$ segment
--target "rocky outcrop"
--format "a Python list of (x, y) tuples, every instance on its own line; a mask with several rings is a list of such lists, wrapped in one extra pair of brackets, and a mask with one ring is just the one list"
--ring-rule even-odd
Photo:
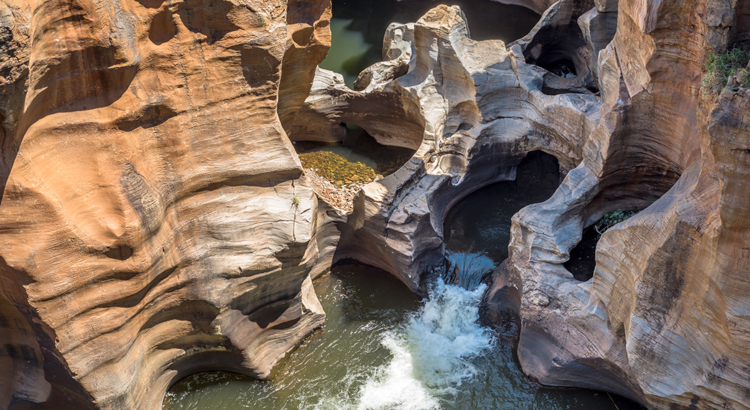
[[(514, 217), (508, 270), (522, 282), (521, 321), (518, 355), (525, 372), (547, 385), (589, 387), (616, 392), (658, 409), (691, 408), (747, 408), (750, 374), (746, 346), (750, 323), (744, 313), (750, 301), (737, 292), (746, 292), (747, 278), (740, 278), (750, 265), (739, 249), (747, 247), (738, 197), (743, 172), (742, 123), (736, 116), (745, 98), (744, 92), (724, 92), (712, 110), (700, 87), (701, 63), (706, 51), (705, 2), (640, 2), (620, 0), (616, 39), (599, 53), (603, 105), (600, 122), (585, 144), (582, 164), (569, 173), (562, 186), (548, 202), (527, 207)], [(604, 234), (596, 247), (597, 268), (590, 282), (576, 282), (563, 265), (581, 236), (581, 231), (606, 213), (618, 208), (644, 210)]]
[[(750, 145), (745, 141), (747, 89), (731, 84), (715, 100), (700, 88), (702, 62), (713, 44), (742, 44), (742, 38), (730, 35), (719, 42), (705, 2), (622, 1), (618, 2), (561, 1), (548, 9), (535, 29), (525, 38), (508, 45), (498, 41), (470, 41), (459, 9), (440, 6), (414, 24), (391, 25), (385, 38), (384, 61), (364, 71), (351, 91), (331, 73), (318, 72), (319, 85), (304, 106), (305, 115), (321, 124), (359, 119), (363, 127), (381, 133), (381, 142), (412, 139), (395, 131), (379, 130), (360, 119), (378, 116), (377, 99), (386, 94), (400, 103), (391, 107), (418, 106), (424, 129), (421, 144), (412, 160), (396, 173), (365, 186), (345, 224), (339, 223), (342, 236), (333, 260), (353, 258), (395, 274), (418, 294), (424, 274), (442, 263), (442, 219), (451, 205), (473, 190), (499, 180), (514, 178), (514, 167), (527, 152), (540, 149), (555, 155), (568, 176), (550, 200), (525, 208), (513, 218), (509, 259), (493, 274), (494, 282), (486, 299), (487, 317), (517, 336), (519, 360), (525, 372), (545, 385), (593, 388), (617, 393), (656, 409), (693, 408), (745, 408), (750, 393), (747, 344), (750, 333), (747, 311), (748, 259), (746, 180)], [(616, 208), (641, 212), (606, 232), (598, 243), (594, 278), (581, 283), (563, 266), (581, 239), (583, 230)], [(413, 112), (402, 107), (389, 113), (396, 124), (413, 122)], [(573, 68), (576, 76), (558, 76), (560, 64)], [(366, 101), (354, 109), (347, 101), (354, 98)], [(732, 13), (743, 16), (740, 3)]]
[(296, 113), (310, 93), (316, 68), (319, 63), (323, 61), (329, 49), (331, 38), (330, 26), (331, 10), (331, 1), (324, 1), (289, 0), (287, 4), (287, 49), (282, 62), (282, 72), (279, 89), (277, 110), (282, 124), (287, 132), (291, 129)]
[(0, 107), (3, 194), (0, 203), (0, 337), (1, 343), (0, 408), (45, 408), (158, 409), (168, 385), (185, 375), (205, 369), (228, 370), (266, 378), (274, 364), (306, 334), (322, 323), (324, 315), (311, 286), (310, 271), (320, 271), (321, 246), (331, 241), (320, 237), (317, 201), (278, 117), (296, 110), (307, 95), (315, 67), (328, 48), (330, 1), (143, 1), (111, 4), (99, 1), (66, 0), (46, 2), (4, 0), (0, 4), (1, 68)]
[[(384, 45), (385, 61), (365, 70), (356, 81), (357, 91), (347, 89), (332, 73), (319, 71), (313, 91), (298, 118), (315, 118), (309, 123), (346, 122), (361, 126), (383, 144), (418, 147), (411, 161), (395, 173), (366, 186), (354, 202), (354, 210), (341, 230), (342, 236), (333, 260), (353, 258), (393, 273), (416, 292), (421, 293), (422, 274), (443, 264), (442, 247), (442, 228), (444, 216), (454, 203), (474, 190), (493, 182), (514, 179), (516, 166), (528, 151), (543, 150), (556, 156), (565, 170), (573, 169), (581, 159), (581, 147), (597, 121), (598, 99), (589, 91), (552, 96), (544, 92), (545, 76), (556, 76), (545, 69), (525, 62), (524, 45), (516, 44), (509, 48), (500, 40), (477, 42), (468, 37), (466, 22), (458, 8), (438, 6), (414, 24), (394, 24), (389, 27)], [(306, 132), (302, 127), (292, 130), (291, 138), (295, 139)], [(557, 7), (564, 15), (572, 6), (566, 3)], [(582, 53), (583, 66), (594, 65), (591, 61), (584, 62)]]

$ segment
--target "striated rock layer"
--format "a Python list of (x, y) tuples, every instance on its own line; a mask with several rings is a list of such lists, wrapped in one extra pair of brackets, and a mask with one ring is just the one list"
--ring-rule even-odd
[[(421, 293), (423, 273), (442, 265), (442, 228), (444, 216), (452, 205), (470, 192), (490, 183), (515, 178), (515, 167), (528, 151), (543, 150), (557, 156), (565, 170), (573, 169), (581, 159), (583, 143), (596, 124), (598, 99), (583, 86), (574, 93), (556, 95), (544, 92), (547, 70), (525, 63), (523, 44), (516, 44), (509, 48), (500, 40), (477, 42), (469, 38), (465, 19), (457, 7), (438, 6), (414, 24), (393, 24), (388, 28), (383, 54), (386, 61), (364, 70), (351, 91), (335, 73), (318, 70), (312, 92), (300, 111), (290, 135), (292, 139), (340, 140), (331, 125), (346, 122), (361, 126), (383, 144), (418, 148), (411, 161), (395, 173), (367, 186), (354, 201), (353, 212), (340, 227), (341, 239), (333, 260), (353, 258), (393, 273), (417, 293)], [(594, 63), (584, 54), (578, 59), (582, 72)], [(529, 43), (544, 26), (538, 26), (528, 38)], [(571, 56), (565, 52), (549, 60)], [(569, 9), (567, 5), (555, 8)], [(550, 16), (549, 21), (560, 20)]]
[[(499, 278), (498, 295), (502, 300), (509, 291), (503, 282), (522, 283), (518, 357), (525, 372), (546, 385), (588, 387), (617, 392), (654, 408), (745, 409), (750, 392), (748, 292), (750, 260), (742, 250), (749, 246), (744, 227), (747, 192), (743, 178), (747, 166), (742, 135), (746, 126), (740, 118), (746, 93), (724, 91), (713, 106), (700, 87), (702, 61), (709, 47), (705, 21), (706, 4), (700, 1), (648, 2), (621, 0), (619, 6), (615, 39), (597, 54), (602, 103), (600, 121), (584, 147), (582, 164), (571, 172), (553, 197), (544, 203), (525, 208), (514, 217), (507, 272)], [(604, 233), (596, 248), (596, 270), (590, 282), (577, 282), (563, 266), (585, 229), (607, 212), (620, 208), (643, 211)]]
[(324, 315), (312, 288), (310, 274), (320, 259), (318, 244), (327, 244), (317, 231), (323, 225), (315, 197), (281, 124), (306, 99), (315, 69), (329, 46), (330, 1), (145, 0), (109, 3), (97, 0), (5, 1), (0, 2), (0, 96), (0, 141), (2, 148), (0, 219), (0, 362), (0, 408), (158, 409), (168, 385), (184, 375), (205, 369), (231, 370), (262, 378), (269, 375), (274, 364), (306, 334), (323, 323)]
[[(556, 156), (567, 176), (550, 200), (522, 209), (513, 219), (508, 261), (495, 273), (493, 286), (486, 298), (487, 317), (511, 330), (518, 329), (518, 356), (525, 373), (546, 385), (600, 389), (625, 395), (653, 409), (702, 408), (747, 408), (750, 395), (750, 321), (747, 176), (750, 147), (745, 137), (748, 90), (733, 84), (717, 96), (701, 88), (702, 63), (712, 46), (720, 50), (743, 44), (744, 4), (730, 5), (732, 26), (721, 27), (706, 1), (560, 1), (548, 9), (530, 35), (507, 46), (499, 41), (476, 42), (469, 39), (461, 10), (439, 5), (414, 24), (395, 24), (389, 27), (384, 44), (384, 62), (364, 70), (351, 91), (332, 73), (319, 70), (311, 93), (292, 128), (292, 138), (335, 141), (341, 138), (330, 124), (349, 122), (362, 126), (383, 144), (409, 146), (422, 139), (414, 158), (398, 172), (364, 187), (345, 223), (337, 223), (342, 235), (333, 260), (353, 258), (393, 273), (419, 294), (424, 274), (442, 264), (443, 218), (452, 205), (470, 192), (495, 181), (514, 178), (515, 166), (527, 152), (540, 149)], [(598, 241), (594, 279), (579, 283), (564, 266), (586, 228), (616, 208), (641, 212), (611, 229)], [(574, 68), (575, 78), (554, 74), (561, 63)]]

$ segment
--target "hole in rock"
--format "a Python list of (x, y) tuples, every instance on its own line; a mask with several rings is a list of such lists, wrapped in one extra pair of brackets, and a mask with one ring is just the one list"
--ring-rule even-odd
[(104, 252), (107, 257), (123, 261), (128, 259), (132, 256), (133, 252), (132, 248), (126, 245), (123, 245), (111, 248)]
[(155, 15), (152, 21), (149, 31), (149, 39), (156, 45), (160, 45), (174, 38), (177, 32), (177, 28), (172, 19), (172, 13), (168, 10), (164, 10)]
[(577, 75), (575, 68), (575, 64), (569, 60), (560, 60), (548, 64), (543, 66), (541, 66), (554, 74), (563, 78), (575, 78)]
[(563, 389), (543, 388), (528, 382), (513, 357), (513, 347), (494, 341), (491, 332), (477, 323), (478, 305), (482, 290), (470, 291), (453, 286), (433, 286), (430, 300), (420, 301), (395, 277), (375, 268), (356, 263), (338, 264), (314, 282), (315, 291), (326, 314), (325, 326), (311, 334), (276, 367), (270, 381), (261, 381), (229, 372), (205, 372), (194, 374), (175, 383), (163, 398), (163, 410), (235, 410), (251, 408), (274, 410), (308, 408), (335, 409), (495, 409), (502, 403), (511, 403), (518, 409), (539, 408), (584, 410), (613, 408), (613, 400), (620, 410), (640, 409), (638, 405), (616, 396), (582, 389)]
[(481, 280), (508, 257), (508, 246), (510, 238), (511, 219), (519, 210), (528, 205), (545, 201), (554, 193), (561, 181), (558, 161), (554, 156), (540, 151), (528, 153), (518, 166), (515, 181), (498, 182), (480, 189), (468, 195), (455, 204), (447, 214), (444, 223), (445, 253), (449, 263), (448, 273), (450, 282), (455, 283), (470, 289), (477, 286)]
[(458, 0), (447, 2), (439, 2), (428, 0), (383, 0), (375, 2), (367, 0), (333, 0), (332, 9), (333, 16), (331, 20), (332, 44), (326, 59), (319, 66), (342, 74), (348, 87), (352, 88), (358, 74), (367, 67), (382, 60), (382, 51), (383, 37), (389, 24), (393, 22), (404, 23), (416, 22), (429, 10), (441, 4), (458, 5), (467, 17), (471, 37), (476, 40), (500, 39), (508, 43), (524, 36), (532, 29), (541, 16), (525, 7), (502, 4), (488, 0)]
[(540, 29), (526, 46), (524, 52), (527, 63), (536, 65), (545, 69), (552, 75), (545, 75), (542, 91), (548, 95), (556, 95), (566, 93), (595, 93), (599, 91), (591, 69), (595, 63), (591, 51), (575, 18), (571, 18), (571, 23), (559, 25), (548, 25)]
[(607, 213), (598, 221), (592, 226), (584, 229), (581, 241), (570, 252), (570, 257), (568, 261), (564, 263), (564, 267), (571, 272), (576, 280), (584, 282), (592, 279), (596, 266), (595, 254), (597, 244), (602, 234), (615, 225), (628, 219), (637, 213), (637, 211), (624, 211), (618, 208), (617, 210)]
[(590, 280), (593, 276), (596, 265), (595, 256), (596, 245), (599, 239), (599, 235), (593, 227), (584, 230), (581, 240), (575, 248), (570, 251), (570, 259), (563, 265), (567, 270), (572, 273), (576, 280), (584, 282)]
[(292, 33), (292, 38), (295, 44), (301, 47), (306, 47), (312, 38), (314, 31), (314, 27), (305, 27)]
[(361, 128), (353, 125), (340, 124), (344, 131), (343, 141), (339, 143), (330, 143), (307, 141), (295, 141), (294, 146), (299, 155), (303, 167), (309, 176), (325, 186), (316, 186), (316, 192), (333, 205), (343, 209), (348, 207), (337, 205), (338, 200), (329, 191), (333, 189), (354, 191), (365, 184), (375, 181), (393, 173), (410, 160), (416, 151), (412, 149), (383, 145)]

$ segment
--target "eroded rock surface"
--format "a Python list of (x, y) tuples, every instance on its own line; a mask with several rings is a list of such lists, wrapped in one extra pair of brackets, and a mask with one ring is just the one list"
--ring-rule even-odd
[[(502, 322), (511, 333), (519, 322), (518, 355), (525, 372), (545, 385), (595, 388), (621, 394), (652, 408), (746, 408), (750, 396), (748, 284), (746, 161), (750, 154), (744, 136), (747, 89), (732, 84), (717, 97), (701, 89), (702, 62), (712, 46), (719, 50), (742, 42), (743, 3), (729, 4), (731, 25), (715, 22), (717, 11), (704, 1), (668, 2), (612, 1), (562, 1), (549, 8), (529, 36), (508, 45), (498, 41), (470, 41), (459, 9), (440, 5), (414, 24), (393, 24), (386, 35), (384, 61), (364, 71), (351, 91), (332, 73), (318, 72), (314, 97), (305, 102), (305, 115), (323, 124), (344, 118), (378, 134), (383, 144), (413, 140), (415, 136), (376, 128), (363, 119), (381, 114), (377, 98), (394, 98), (396, 107), (418, 107), (424, 130), (421, 144), (412, 160), (395, 174), (365, 186), (345, 224), (338, 224), (343, 234), (334, 259), (354, 258), (395, 274), (415, 292), (421, 293), (422, 276), (442, 263), (442, 218), (455, 201), (490, 182), (514, 178), (514, 167), (527, 152), (540, 149), (555, 155), (568, 176), (550, 200), (525, 208), (514, 217), (509, 259), (494, 274), (495, 283), (486, 299), (490, 320)], [(579, 282), (563, 267), (586, 228), (616, 208), (642, 212), (606, 232), (597, 245), (595, 276), (587, 282)], [(414, 111), (402, 108), (389, 112), (395, 123), (414, 123)], [(576, 75), (560, 75), (559, 64), (568, 64)], [(365, 101), (355, 108), (347, 100)]]
[[(556, 155), (565, 171), (574, 168), (581, 159), (583, 143), (596, 124), (599, 101), (591, 92), (550, 95), (543, 92), (545, 76), (555, 76), (543, 68), (525, 63), (523, 44), (509, 48), (500, 40), (478, 42), (469, 39), (465, 19), (457, 7), (438, 6), (416, 23), (391, 25), (387, 31), (383, 54), (386, 60), (365, 70), (356, 81), (357, 91), (349, 90), (334, 73), (319, 70), (312, 93), (298, 118), (315, 118), (317, 122), (345, 122), (359, 125), (384, 144), (419, 147), (411, 161), (395, 173), (365, 186), (354, 202), (354, 209), (342, 231), (341, 241), (334, 260), (353, 258), (395, 274), (415, 292), (419, 292), (423, 273), (442, 264), (442, 227), (444, 216), (454, 203), (474, 190), (493, 182), (515, 178), (515, 167), (528, 151), (541, 150)], [(560, 8), (567, 11), (573, 6), (566, 4)], [(593, 61), (581, 62), (590, 67)], [(298, 138), (293, 129), (291, 139)], [(574, 29), (580, 34), (574, 19)]]
[[(599, 123), (585, 145), (582, 164), (569, 173), (561, 188), (547, 202), (525, 208), (514, 217), (508, 269), (521, 278), (523, 289), (518, 355), (525, 372), (547, 385), (592, 387), (617, 392), (657, 409), (692, 408), (746, 408), (750, 391), (747, 343), (749, 321), (745, 312), (750, 304), (746, 290), (749, 262), (738, 250), (748, 247), (737, 194), (744, 174), (743, 123), (728, 106), (734, 105), (741, 113), (745, 92), (723, 92), (713, 109), (700, 88), (702, 60), (709, 49), (705, 22), (705, 2), (641, 2), (621, 0), (615, 40), (599, 53), (598, 66), (603, 104)], [(604, 213), (620, 208), (644, 211), (603, 234), (596, 251), (597, 266), (592, 281), (576, 282), (563, 266), (583, 229), (598, 220)]]
[(70, 0), (46, 2), (0, 1), (1, 64), (0, 107), (3, 194), (0, 203), (0, 335), (1, 345), (0, 408), (45, 408), (158, 409), (169, 384), (182, 376), (205, 369), (230, 370), (266, 378), (275, 363), (312, 329), (323, 323), (324, 315), (311, 286), (310, 273), (321, 259), (318, 245), (332, 241), (318, 236), (320, 209), (277, 115), (296, 111), (307, 95), (315, 69), (329, 46), (330, 1), (131, 1), (114, 3)]
[[(746, 44), (747, 2), (649, 0), (522, 2), (545, 15), (529, 35), (513, 43), (470, 40), (465, 19), (458, 7), (438, 6), (415, 23), (390, 25), (381, 62), (363, 71), (351, 91), (337, 74), (316, 68), (328, 47), (328, 1), (139, 1), (110, 6), (98, 1), (31, 2), (4, 0), (0, 4), (0, 133), (3, 191), (0, 208), (0, 366), (11, 371), (0, 373), (0, 408), (158, 408), (169, 383), (191, 372), (224, 369), (266, 378), (276, 361), (324, 318), (310, 282), (334, 261), (352, 258), (393, 273), (419, 294), (424, 274), (443, 265), (443, 219), (452, 205), (473, 191), (494, 182), (515, 179), (515, 167), (528, 152), (541, 150), (556, 156), (567, 178), (549, 201), (524, 208), (514, 217), (508, 259), (495, 273), (487, 302), (490, 318), (518, 337), (518, 357), (525, 372), (545, 385), (595, 388), (624, 395), (655, 409), (746, 409), (750, 394), (750, 279), (750, 214), (747, 185), (750, 156), (749, 91), (733, 83), (718, 95), (700, 89), (702, 61), (708, 52)], [(418, 150), (400, 171), (363, 187), (348, 215), (316, 199), (284, 130), (295, 141), (341, 141), (341, 123), (359, 124), (381, 143)], [(564, 266), (584, 229), (615, 208), (641, 211), (605, 233), (598, 243), (594, 279), (578, 283)]]

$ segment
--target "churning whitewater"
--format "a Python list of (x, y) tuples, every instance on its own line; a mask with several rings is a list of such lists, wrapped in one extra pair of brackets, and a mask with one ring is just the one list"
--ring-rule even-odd
[(440, 408), (440, 400), (452, 400), (457, 392), (456, 388), (463, 382), (476, 375), (479, 371), (471, 362), (473, 358), (490, 348), (493, 340), (488, 330), (478, 324), (478, 305), (486, 286), (482, 285), (474, 290), (467, 290), (457, 286), (445, 284), (442, 280), (438, 280), (431, 286), (429, 300), (402, 325), (390, 332), (385, 333), (381, 342), (390, 352), (392, 357), (389, 363), (378, 368), (361, 389), (357, 404), (344, 407), (362, 409), (402, 409), (415, 410)]

